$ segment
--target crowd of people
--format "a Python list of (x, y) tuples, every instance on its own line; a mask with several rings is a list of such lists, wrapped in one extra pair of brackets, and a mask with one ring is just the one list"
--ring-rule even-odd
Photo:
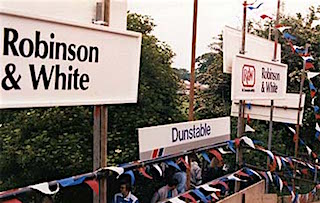
[[(175, 167), (169, 165), (163, 166), (165, 172), (163, 176), (166, 184), (155, 191), (151, 200), (150, 199), (150, 203), (154, 203), (161, 202), (167, 199), (175, 197), (182, 193), (186, 192), (187, 186), (187, 177), (186, 168), (183, 163), (178, 163), (181, 170), (179, 170)], [(190, 187), (193, 188), (202, 184), (210, 181), (218, 177), (222, 174), (223, 163), (215, 158), (212, 158), (211, 163), (206, 165), (201, 165), (205, 167), (200, 167), (199, 161), (198, 157), (194, 154), (189, 156), (190, 160)], [(120, 180), (120, 193), (115, 194), (113, 199), (113, 203), (139, 203), (138, 198), (132, 194), (130, 181), (126, 180)]]

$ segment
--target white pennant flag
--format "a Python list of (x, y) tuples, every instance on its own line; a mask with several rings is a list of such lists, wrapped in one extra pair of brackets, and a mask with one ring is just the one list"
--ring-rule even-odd
[(170, 199), (170, 202), (175, 203), (185, 203), (185, 201), (181, 200), (177, 197), (173, 197), (175, 198)]
[(218, 151), (222, 154), (229, 154), (234, 152), (231, 151), (226, 151), (222, 148), (218, 148)]
[(43, 183), (38, 184), (34, 185), (28, 187), (31, 188), (35, 190), (37, 190), (43, 193), (48, 195), (52, 195), (58, 192), (59, 190), (59, 185), (57, 182), (57, 189), (55, 191), (51, 191), (49, 188), (49, 186), (48, 182), (46, 182), (44, 183)]
[(307, 76), (309, 80), (314, 77), (320, 74), (319, 72), (309, 72), (308, 71)]
[(268, 176), (271, 181), (272, 183), (273, 181), (272, 175), (270, 171), (269, 171), (267, 172), (266, 172)]
[(222, 190), (215, 188), (211, 187), (207, 184), (197, 187), (200, 188), (200, 187), (209, 192), (219, 192)]
[(312, 151), (306, 144), (306, 148), (309, 156), (310, 154), (311, 156)]
[(282, 194), (283, 186), (283, 182), (279, 176), (278, 178), (280, 191)]
[(235, 176), (233, 175), (235, 174), (232, 174), (227, 177), (229, 181), (230, 180), (234, 180), (238, 181), (247, 182), (247, 180), (243, 180)]
[(315, 127), (316, 131), (320, 132), (320, 128), (317, 122), (316, 125), (316, 129)]
[(253, 173), (261, 179), (262, 179), (262, 178), (259, 173), (258, 173), (255, 171), (251, 169), (248, 168), (246, 169)]
[(279, 169), (280, 170), (281, 170), (282, 164), (280, 157), (276, 156), (275, 156)]
[(287, 29), (291, 29), (292, 28), (288, 26), (285, 26), (281, 27), (276, 28), (282, 33), (283, 33), (283, 31)]
[(314, 102), (316, 97), (312, 98), (311, 104), (314, 106)]
[(119, 178), (121, 174), (125, 173), (124, 172), (124, 168), (120, 167), (110, 166), (112, 167), (106, 167), (102, 169), (106, 170), (110, 170), (115, 172), (118, 173), (117, 179), (118, 178)]
[(307, 61), (308, 60), (313, 60), (315, 59), (311, 56), (302, 56), (303, 60)]
[(294, 134), (296, 134), (296, 133), (295, 129), (292, 128), (288, 126), (289, 130)]
[(291, 202), (293, 202), (295, 198), (295, 195), (293, 191), (291, 191), (292, 199), (291, 197)]
[(307, 165), (310, 169), (314, 170), (314, 167), (308, 163), (307, 164)]
[(246, 124), (245, 128), (245, 132), (255, 132), (255, 130), (253, 128)]
[(252, 139), (251, 139), (246, 136), (244, 136), (239, 139), (242, 140), (248, 145), (252, 148), (255, 149), (254, 143), (253, 143)]
[(214, 199), (219, 200), (219, 199), (215, 193), (212, 193), (211, 195)]
[(162, 175), (162, 171), (159, 165), (157, 164), (153, 164), (153, 166), (159, 173), (160, 177), (162, 177), (163, 173)]

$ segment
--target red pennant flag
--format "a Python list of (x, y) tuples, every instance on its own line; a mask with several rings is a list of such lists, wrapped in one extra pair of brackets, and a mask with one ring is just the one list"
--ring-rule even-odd
[[(320, 115), (318, 114), (315, 115), (315, 116), (318, 121), (320, 119)], [(320, 136), (319, 135), (319, 137), (320, 137)]]
[(217, 150), (213, 149), (212, 148), (209, 152), (215, 156), (218, 160), (218, 161), (222, 162), (223, 160), (222, 156), (221, 155)]
[(312, 152), (312, 156), (315, 160), (317, 158), (317, 154), (314, 152)]
[(308, 70), (315, 67), (314, 66), (311, 62), (310, 62), (306, 62), (305, 69)]
[(269, 164), (270, 170), (271, 172), (275, 171), (277, 166), (276, 161), (276, 159), (274, 159), (272, 164), (273, 165)]
[(144, 167), (140, 167), (139, 169), (138, 167), (138, 171), (145, 177), (149, 179), (153, 179), (153, 177), (147, 174)]
[(251, 115), (247, 114), (247, 123), (250, 124), (250, 116)]
[(308, 175), (308, 169), (301, 169), (302, 174)]
[(237, 175), (247, 177), (251, 177), (249, 175), (241, 171), (240, 170), (237, 174), (236, 172)]
[(17, 199), (10, 199), (12, 200), (7, 200), (2, 203), (23, 203)]
[(311, 98), (314, 98), (316, 94), (316, 91), (312, 90), (311, 90), (310, 94), (311, 92)]
[(189, 193), (185, 193), (182, 195), (181, 196), (186, 198), (192, 201), (192, 203), (197, 203), (197, 202)]
[(269, 16), (265, 14), (264, 14), (260, 16), (262, 19), (269, 18), (271, 21), (272, 19), (273, 18)]
[(283, 185), (288, 186), (288, 183), (285, 181), (283, 181)]
[(187, 169), (190, 169), (190, 167), (188, 163), (187, 163), (183, 157), (179, 157), (181, 158), (179, 160), (184, 164)]
[(99, 184), (97, 180), (88, 180), (84, 181), (98, 196), (99, 194)]
[(240, 140), (241, 139), (237, 138), (233, 141), (235, 141), (235, 146), (238, 147), (239, 147), (240, 143)]

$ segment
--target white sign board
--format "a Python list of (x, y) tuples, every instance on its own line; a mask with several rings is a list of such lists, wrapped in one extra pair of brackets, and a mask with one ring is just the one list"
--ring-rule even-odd
[[(234, 56), (239, 53), (241, 48), (242, 38), (242, 31), (226, 26), (225, 27), (223, 33), (223, 73), (232, 73), (232, 68)], [(247, 33), (246, 36), (245, 51), (245, 55), (251, 57), (259, 59), (266, 61), (272, 61), (274, 52), (274, 42), (261, 37), (260, 37)], [(281, 46), (278, 42), (277, 51), (277, 59), (280, 60), (281, 58)]]
[(242, 100), (265, 99), (269, 100), (274, 99), (284, 99), (286, 94), (287, 80), (287, 65), (285, 64), (270, 62), (259, 60), (245, 56), (241, 55), (236, 55), (234, 62), (234, 67), (232, 70), (232, 85), (231, 100)]
[(141, 34), (133, 32), (116, 30), (96, 25), (71, 23), (42, 18), (25, 16), (21, 14), (0, 11), (0, 41), (0, 65), (1, 69), (0, 74), (0, 108), (34, 107), (55, 106), (90, 105), (126, 103), (133, 103), (137, 101), (139, 68), (140, 60)]
[[(276, 122), (295, 124), (297, 124), (297, 120), (299, 101), (299, 94), (287, 93), (284, 100), (275, 100), (274, 102), (273, 121)], [(253, 119), (269, 121), (270, 119), (270, 107), (271, 105), (270, 100), (246, 100), (246, 104), (251, 104), (251, 105), (246, 105), (245, 110), (245, 118), (249, 113), (250, 118)], [(231, 116), (238, 117), (239, 107), (239, 101), (232, 101)], [(300, 119), (299, 124), (302, 125), (303, 116), (304, 110), (305, 98), (305, 94), (303, 94), (301, 104)]]
[(230, 140), (230, 117), (223, 117), (219, 118), (204, 120), (180, 123), (151, 127), (142, 128), (138, 129), (139, 143), (140, 160), (146, 160), (177, 153), (185, 151), (215, 144)]

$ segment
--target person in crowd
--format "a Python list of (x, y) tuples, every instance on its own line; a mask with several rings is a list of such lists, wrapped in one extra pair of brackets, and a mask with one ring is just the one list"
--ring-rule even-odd
[(152, 199), (151, 199), (150, 203), (156, 203), (160, 201), (162, 201), (169, 198), (172, 198), (178, 195), (178, 192), (176, 188), (178, 184), (178, 183), (177, 179), (173, 178), (170, 178), (168, 181), (167, 185), (166, 185), (162, 187), (154, 194)]
[(113, 201), (113, 203), (139, 203), (138, 198), (131, 193), (131, 186), (129, 182), (122, 180), (120, 183), (120, 193), (115, 194)]
[(178, 181), (177, 188), (178, 194), (184, 193), (186, 191), (186, 187), (187, 177), (186, 172), (182, 171), (178, 171), (174, 173), (173, 178), (177, 180)]
[(202, 171), (197, 161), (197, 156), (195, 154), (191, 154), (193, 155), (190, 155), (190, 163), (191, 161), (190, 173), (191, 177), (190, 178), (191, 185), (194, 187), (200, 185), (202, 182)]

